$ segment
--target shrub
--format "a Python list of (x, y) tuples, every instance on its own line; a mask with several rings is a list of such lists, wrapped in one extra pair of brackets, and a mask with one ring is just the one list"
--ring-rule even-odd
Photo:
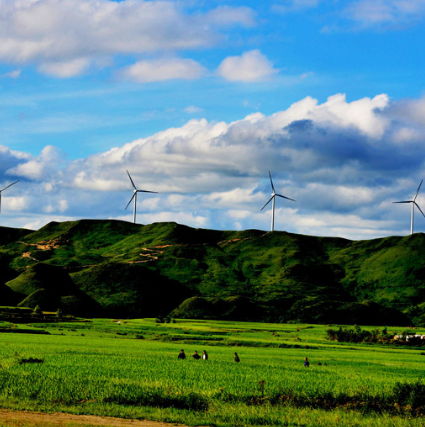
[(407, 407), (406, 406), (410, 407), (413, 412), (421, 408), (425, 408), (425, 385), (419, 379), (414, 383), (402, 383), (398, 382), (394, 387), (393, 392), (393, 396), (394, 402), (401, 406)]
[(18, 361), (19, 364), (32, 363), (44, 363), (44, 359), (41, 359), (29, 357), (30, 358), (20, 358)]
[(340, 327), (338, 330), (333, 329), (329, 329), (326, 331), (327, 339), (340, 342), (346, 342), (357, 343), (361, 342), (376, 343), (388, 343), (393, 342), (394, 335), (388, 333), (385, 327), (381, 332), (378, 329), (370, 331), (362, 330), (360, 326), (356, 325), (353, 329)]

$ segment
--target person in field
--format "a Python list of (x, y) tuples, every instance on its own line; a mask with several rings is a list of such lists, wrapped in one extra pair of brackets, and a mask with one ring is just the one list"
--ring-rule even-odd
[(310, 363), (311, 362), (309, 362), (307, 357), (305, 357), (304, 361), (304, 365), (307, 369), (309, 367)]
[(203, 352), (202, 359), (204, 360), (208, 360), (208, 355), (206, 351), (204, 349)]
[(200, 359), (200, 355), (198, 354), (196, 350), (195, 349), (193, 356), (194, 359), (196, 360)]
[(182, 349), (179, 354), (178, 357), (178, 359), (185, 359), (186, 357), (184, 350)]
[(234, 353), (235, 357), (234, 358), (235, 362), (240, 362), (240, 359), (237, 353), (236, 352)]

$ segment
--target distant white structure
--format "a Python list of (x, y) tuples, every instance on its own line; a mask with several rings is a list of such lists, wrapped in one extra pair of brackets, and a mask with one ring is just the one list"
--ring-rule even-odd
[(403, 340), (408, 341), (412, 339), (418, 339), (425, 340), (425, 335), (412, 334), (408, 334), (406, 335), (395, 335), (393, 339), (396, 340)]
[(288, 200), (295, 201), (295, 200), (282, 195), (276, 193), (275, 190), (272, 179), (270, 171), (269, 170), (270, 184), (271, 182), (272, 192), (273, 190), (271, 197), (266, 204), (262, 207), (261, 212), (272, 200), (272, 212), (271, 229), (272, 233), (274, 230), (274, 225), (275, 205), (275, 197), (277, 196)]
[(414, 207), (416, 206), (423, 216), (425, 217), (425, 215), (419, 206), (416, 202), (416, 199), (420, 189), (423, 182), (423, 180), (422, 180), (413, 199), (413, 200), (404, 201), (394, 202), (392, 203), (411, 203), (411, 233), (409, 234), (413, 234), (414, 228)]
[(157, 194), (157, 192), (149, 191), (145, 190), (141, 190), (137, 189), (127, 169), (127, 173), (129, 177), (129, 178), (134, 189), (133, 192), (133, 194), (125, 209), (127, 209), (130, 204), (134, 198), (133, 220), (133, 222), (136, 223), (136, 216), (137, 194), (138, 192), (149, 193), (153, 193)]
[(0, 214), (1, 212), (1, 200), (2, 192), (18, 182), (20, 181), (18, 180), (8, 185), (2, 189), (0, 191)]

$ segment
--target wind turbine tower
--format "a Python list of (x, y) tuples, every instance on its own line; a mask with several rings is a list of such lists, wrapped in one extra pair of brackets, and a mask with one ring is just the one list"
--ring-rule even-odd
[(271, 229), (272, 233), (274, 230), (274, 226), (275, 206), (275, 197), (277, 196), (288, 200), (295, 201), (295, 200), (282, 195), (276, 193), (275, 190), (272, 179), (270, 171), (269, 172), (270, 181), (272, 189), (272, 193), (271, 197), (267, 202), (262, 208), (261, 211), (272, 201), (272, 212)]
[(0, 214), (1, 212), (1, 198), (2, 192), (18, 182), (20, 181), (18, 180), (8, 185), (2, 189), (0, 191)]
[(411, 232), (410, 234), (412, 235), (414, 231), (414, 207), (416, 206), (423, 216), (425, 217), (425, 215), (419, 206), (416, 201), (416, 199), (420, 190), (423, 180), (420, 183), (416, 193), (413, 199), (413, 200), (404, 201), (394, 202), (392, 203), (411, 203)]
[(153, 193), (157, 194), (157, 192), (150, 191), (144, 190), (139, 190), (135, 185), (127, 169), (127, 173), (129, 177), (129, 178), (134, 189), (133, 192), (133, 194), (127, 205), (125, 209), (127, 209), (130, 204), (134, 198), (133, 218), (133, 222), (136, 223), (136, 212), (137, 206), (136, 208), (137, 202), (137, 193), (141, 192), (144, 193)]

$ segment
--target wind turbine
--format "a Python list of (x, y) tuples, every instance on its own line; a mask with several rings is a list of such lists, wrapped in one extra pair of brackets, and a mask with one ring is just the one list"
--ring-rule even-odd
[(133, 192), (133, 194), (125, 209), (127, 209), (130, 204), (134, 198), (133, 222), (136, 223), (136, 210), (137, 198), (137, 194), (138, 192), (149, 193), (153, 193), (157, 194), (157, 192), (150, 191), (144, 190), (139, 190), (135, 185), (128, 171), (127, 169), (127, 173), (134, 189)]
[(10, 187), (20, 181), (18, 180), (12, 183), (0, 190), (0, 214), (1, 212), (1, 195), (3, 191)]
[(406, 201), (392, 202), (395, 203), (410, 203), (412, 204), (411, 209), (411, 234), (413, 234), (414, 226), (414, 207), (415, 205), (425, 218), (425, 215), (419, 206), (416, 202), (416, 199), (420, 190), (423, 180), (422, 180), (413, 199), (413, 200)]
[(272, 200), (272, 211), (271, 230), (273, 233), (274, 229), (274, 223), (275, 205), (275, 198), (276, 196), (293, 201), (295, 201), (295, 200), (282, 195), (276, 193), (275, 190), (272, 179), (270, 171), (269, 170), (269, 174), (271, 186), (273, 191), (271, 197), (261, 210), (263, 210)]

